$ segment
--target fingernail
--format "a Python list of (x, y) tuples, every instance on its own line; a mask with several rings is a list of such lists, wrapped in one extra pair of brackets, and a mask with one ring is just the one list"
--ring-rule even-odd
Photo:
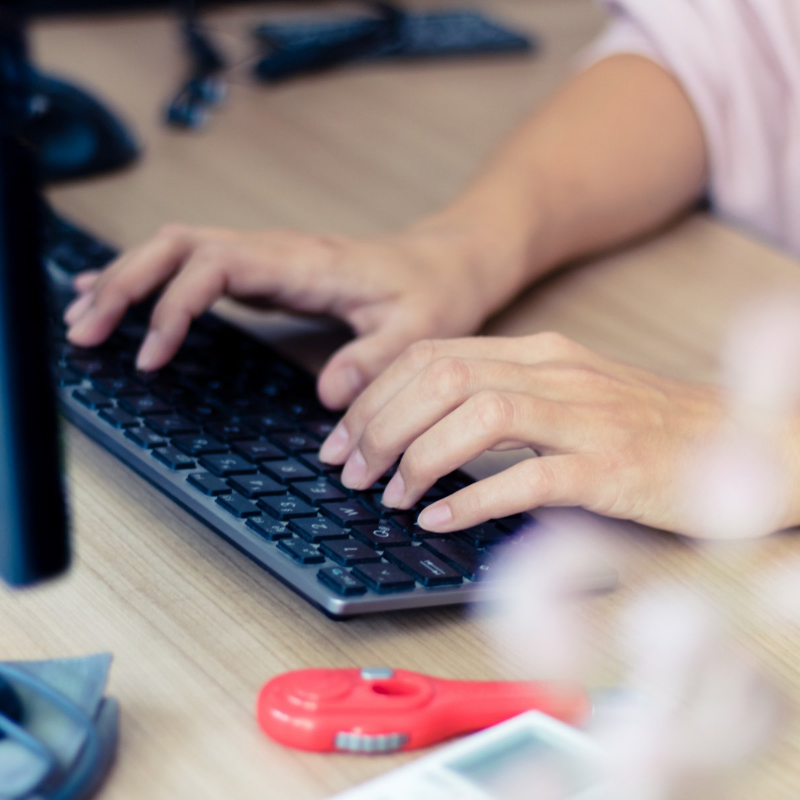
[(349, 434), (344, 424), (339, 422), (323, 443), (319, 452), (319, 456), (320, 460), (326, 463), (335, 464), (342, 463), (347, 453), (350, 440)]
[(435, 531), (445, 527), (452, 522), (453, 516), (450, 506), (446, 503), (440, 503), (428, 507), (423, 510), (419, 516), (418, 520), (418, 524), (422, 527), (428, 530)]
[(356, 449), (346, 463), (342, 472), (341, 480), (343, 484), (349, 488), (359, 489), (367, 474), (367, 464), (360, 450)]
[(137, 369), (141, 371), (148, 371), (152, 369), (152, 364), (159, 348), (160, 338), (158, 331), (150, 331), (146, 337), (140, 349), (136, 362)]
[(73, 302), (68, 307), (65, 311), (63, 319), (66, 324), (70, 326), (74, 325), (93, 303), (94, 299), (94, 292), (89, 292), (79, 297)]
[(86, 334), (90, 332), (97, 320), (97, 308), (93, 306), (83, 312), (79, 319), (70, 327), (67, 333), (67, 337), (71, 342), (79, 343), (84, 338)]
[(397, 471), (385, 488), (382, 499), (383, 505), (390, 507), (395, 507), (399, 505), (405, 497), (406, 491), (405, 483), (401, 473)]

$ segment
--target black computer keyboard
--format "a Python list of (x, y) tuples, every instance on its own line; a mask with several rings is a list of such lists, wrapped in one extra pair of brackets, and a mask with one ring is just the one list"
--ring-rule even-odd
[(317, 450), (337, 419), (318, 402), (312, 376), (237, 329), (208, 314), (196, 322), (175, 360), (157, 373), (143, 374), (135, 370), (134, 358), (146, 329), (147, 306), (132, 311), (106, 343), (96, 349), (81, 349), (67, 342), (61, 317), (72, 275), (101, 267), (114, 257), (116, 250), (53, 214), (48, 217), (45, 258), (54, 285), (55, 372), (62, 409), (70, 421), (286, 584), (331, 616), (344, 617), (362, 613), (460, 603), (490, 595), (495, 572), (494, 553), (518, 539), (522, 516), (495, 521), (452, 535), (434, 535), (415, 526), (421, 507), (472, 482), (466, 474), (456, 471), (437, 482), (418, 507), (403, 512), (382, 507), (380, 500), (388, 475), (367, 491), (354, 492), (340, 484), (340, 469), (319, 462)]

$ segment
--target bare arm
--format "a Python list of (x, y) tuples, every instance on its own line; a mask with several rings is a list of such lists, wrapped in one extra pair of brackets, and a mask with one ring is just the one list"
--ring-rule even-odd
[[(525, 285), (571, 259), (620, 244), (661, 225), (700, 199), (707, 181), (708, 163), (701, 123), (680, 84), (660, 66), (640, 56), (622, 55), (606, 59), (574, 77), (543, 109), (534, 113), (499, 151), (469, 188), (441, 215), (423, 225), (448, 223), (463, 232), (467, 252), (499, 307)], [(498, 266), (506, 279), (498, 286)]]

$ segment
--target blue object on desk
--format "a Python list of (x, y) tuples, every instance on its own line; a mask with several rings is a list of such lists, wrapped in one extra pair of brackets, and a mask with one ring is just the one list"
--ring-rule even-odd
[(115, 700), (104, 697), (111, 661), (111, 654), (99, 654), (86, 657), (32, 662), (0, 662), (0, 800), (87, 800), (95, 794), (108, 772), (117, 750), (119, 709)]

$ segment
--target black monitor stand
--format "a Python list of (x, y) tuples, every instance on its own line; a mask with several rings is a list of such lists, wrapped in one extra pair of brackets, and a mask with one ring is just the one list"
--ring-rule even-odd
[(49, 331), (45, 276), (40, 255), (40, 200), (35, 155), (25, 144), (25, 126), (28, 115), (28, 70), (21, 24), (6, 2), (0, 10), (0, 576), (13, 585), (28, 585), (56, 575), (67, 569), (69, 558), (66, 511), (61, 477), (59, 435), (48, 357)]

